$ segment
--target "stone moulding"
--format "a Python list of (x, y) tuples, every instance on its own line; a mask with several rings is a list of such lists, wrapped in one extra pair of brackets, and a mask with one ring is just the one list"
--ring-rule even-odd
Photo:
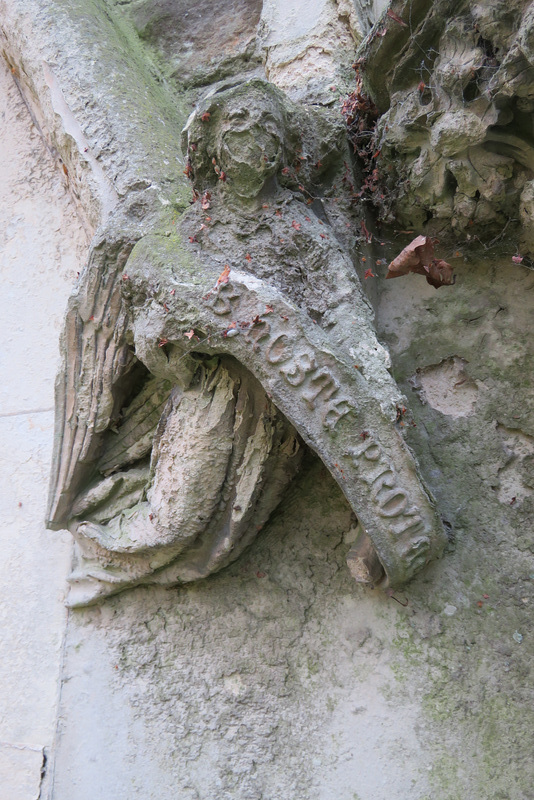
[[(310, 205), (302, 200), (313, 181), (303, 168), (297, 192), (285, 179), (295, 158), (325, 165), (313, 187), (316, 194), (343, 166), (345, 144), (328, 112), (294, 106), (283, 93), (261, 78), (219, 86), (204, 95), (187, 126), (175, 95), (159, 84), (137, 40), (116, 11), (103, 12), (98, 3), (34, 2), (5, 4), (3, 27), (4, 53), (53, 153), (59, 154), (72, 190), (84, 208), (88, 226), (97, 226), (87, 264), (69, 304), (62, 341), (63, 366), (56, 385), (56, 434), (47, 525), (71, 530), (77, 542), (77, 562), (71, 580), (70, 605), (85, 605), (128, 587), (144, 583), (174, 584), (203, 578), (234, 560), (259, 532), (298, 469), (305, 443), (320, 456), (358, 517), (362, 531), (348, 558), (356, 580), (400, 587), (443, 550), (446, 539), (437, 510), (395, 422), (395, 408), (404, 401), (391, 375), (349, 254), (339, 242), (319, 199)], [(213, 234), (199, 249), (196, 234), (207, 208)], [(185, 172), (192, 180), (197, 202), (188, 208)], [(291, 267), (298, 260), (307, 278), (290, 278)], [(182, 130), (189, 162), (178, 148)]]

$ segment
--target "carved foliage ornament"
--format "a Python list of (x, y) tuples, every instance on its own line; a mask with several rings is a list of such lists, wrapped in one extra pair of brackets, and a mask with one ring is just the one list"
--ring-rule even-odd
[(356, 60), (365, 85), (377, 107), (377, 120), (369, 152), (379, 152), (376, 162), (383, 200), (378, 199), (382, 220), (390, 216), (400, 227), (422, 229), (429, 235), (448, 233), (457, 248), (465, 243), (482, 244), (485, 252), (495, 247), (505, 234), (515, 238), (522, 255), (534, 254), (534, 154), (532, 124), (534, 105), (534, 4), (529, 0), (511, 0), (507, 2), (474, 2), (470, 0), (395, 0), (393, 17), (385, 14), (360, 47)]

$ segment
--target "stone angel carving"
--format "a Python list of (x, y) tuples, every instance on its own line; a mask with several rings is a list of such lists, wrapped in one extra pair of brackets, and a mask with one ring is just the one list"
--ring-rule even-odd
[(392, 422), (400, 394), (387, 369), (387, 356), (376, 339), (371, 312), (348, 255), (328, 223), (320, 200), (312, 200), (312, 179), (302, 167), (297, 193), (291, 184), (291, 165), (300, 159), (316, 165), (315, 186), (334, 172), (343, 131), (320, 113), (296, 107), (276, 88), (259, 78), (210, 91), (188, 121), (182, 136), (196, 200), (171, 231), (147, 233), (124, 259), (116, 258), (111, 266), (98, 259), (98, 247), (69, 308), (64, 336), (64, 369), (58, 381), (57, 406), (58, 423), (48, 525), (70, 528), (78, 544), (78, 565), (71, 578), (71, 605), (86, 604), (129, 586), (147, 582), (171, 584), (200, 579), (236, 559), (268, 519), (298, 469), (305, 443), (320, 455), (358, 515), (363, 531), (350, 560), (353, 572), (360, 581), (402, 583), (440, 551), (444, 538), (433, 503), (417, 477), (417, 467)]

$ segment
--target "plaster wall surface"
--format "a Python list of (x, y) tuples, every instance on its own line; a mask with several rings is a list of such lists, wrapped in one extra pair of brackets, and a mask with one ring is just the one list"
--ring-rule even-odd
[(68, 193), (32, 122), (11, 75), (2, 61), (0, 72), (0, 221), (1, 326), (0, 371), (0, 545), (2, 552), (0, 575), (1, 656), (0, 661), (0, 797), (4, 800), (28, 800), (39, 796), (45, 754), (51, 751), (55, 732), (60, 667), (66, 618), (62, 601), (72, 545), (67, 534), (52, 535), (44, 529), (43, 516), (45, 506), (53, 430), (53, 387), (58, 358), (58, 338), (65, 306), (87, 243)]

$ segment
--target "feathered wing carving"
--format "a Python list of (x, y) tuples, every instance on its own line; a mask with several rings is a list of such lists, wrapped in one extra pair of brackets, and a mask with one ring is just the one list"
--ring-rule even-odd
[(116, 269), (103, 270), (96, 258), (89, 265), (77, 293), (70, 299), (63, 334), (64, 361), (56, 385), (56, 425), (51, 484), (47, 518), (49, 527), (56, 529), (66, 527), (71, 516), (72, 504), (79, 491), (91, 480), (100, 454), (102, 435), (109, 427), (121, 398), (121, 378), (134, 367), (136, 360), (124, 337), (129, 316), (121, 297), (121, 273)]
[(49, 528), (69, 528), (77, 540), (77, 565), (71, 579), (70, 605), (83, 605), (144, 580), (172, 583), (199, 579), (230, 563), (249, 544), (279, 502), (286, 487), (298, 469), (303, 451), (297, 433), (266, 397), (261, 385), (235, 362), (202, 357), (170, 374), (151, 373), (138, 359), (130, 342), (128, 300), (123, 297), (123, 269), (104, 267), (93, 258), (69, 304), (63, 335), (64, 364), (56, 385), (56, 429), (48, 519)]

